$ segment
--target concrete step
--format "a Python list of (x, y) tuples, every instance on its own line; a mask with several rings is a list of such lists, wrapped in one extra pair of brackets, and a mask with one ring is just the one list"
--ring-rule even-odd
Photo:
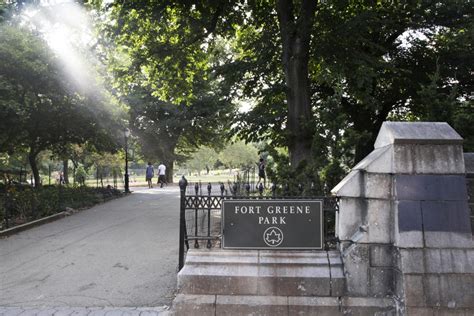
[(185, 294), (245, 295), (294, 296), (330, 296), (336, 297), (344, 295), (344, 279), (341, 259), (338, 251), (325, 252), (297, 251), (257, 251), (201, 250), (193, 250), (188, 251), (185, 265), (178, 275), (178, 288), (180, 293)]
[(372, 315), (396, 315), (395, 310), (395, 303), (392, 299), (384, 298), (368, 298), (346, 297), (342, 298), (330, 297), (270, 296), (216, 295), (201, 295), (179, 294), (174, 301), (172, 311), (176, 316), (185, 315), (201, 316), (214, 315), (270, 315), (274, 316), (287, 315), (320, 315), (324, 316), (345, 315), (361, 316)]

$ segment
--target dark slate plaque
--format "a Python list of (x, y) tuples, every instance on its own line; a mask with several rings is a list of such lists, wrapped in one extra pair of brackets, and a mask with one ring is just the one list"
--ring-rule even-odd
[(323, 224), (322, 200), (224, 200), (222, 204), (223, 223), (222, 228), (223, 248), (232, 249), (323, 249)]
[(466, 179), (464, 175), (396, 175), (396, 195), (399, 200), (466, 200), (467, 196)]
[(423, 231), (422, 226), (421, 201), (399, 201), (398, 206), (398, 223), (400, 231)]
[(471, 233), (471, 228), (469, 218), (470, 215), (467, 201), (422, 201), (421, 204), (424, 228), (425, 231), (444, 231), (448, 232)]

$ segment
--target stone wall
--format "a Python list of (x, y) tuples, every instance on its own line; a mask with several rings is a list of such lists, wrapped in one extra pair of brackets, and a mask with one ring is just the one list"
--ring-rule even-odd
[(431, 314), (436, 311), (458, 313), (474, 311), (474, 253), (466, 184), (464, 159), (462, 151), (462, 139), (447, 123), (417, 123), (385, 122), (379, 132), (374, 151), (356, 166), (347, 177), (333, 189), (333, 193), (340, 197), (340, 212), (337, 229), (346, 278), (347, 294), (352, 296), (373, 297), (396, 297), (400, 314), (418, 315), (424, 313)]
[(465, 153), (464, 156), (466, 173), (467, 189), (468, 189), (469, 203), (471, 214), (471, 228), (474, 233), (474, 153)]

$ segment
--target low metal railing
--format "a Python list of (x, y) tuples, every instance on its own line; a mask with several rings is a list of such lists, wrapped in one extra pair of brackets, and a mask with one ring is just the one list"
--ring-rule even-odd
[[(236, 183), (229, 183), (227, 188), (223, 183), (215, 185), (209, 183), (204, 186), (205, 192), (201, 183), (189, 184), (181, 179), (180, 184), (181, 193), (180, 220), (179, 270), (183, 267), (185, 255), (187, 251), (190, 247), (197, 248), (208, 247), (206, 248), (220, 247), (221, 241), (221, 208), (223, 200), (239, 199), (258, 200), (289, 199), (323, 200), (323, 225), (324, 249), (327, 250), (336, 248), (338, 240), (335, 234), (336, 219), (338, 215), (338, 201), (336, 197), (318, 196), (308, 196), (304, 195), (294, 196), (277, 195), (276, 190), (273, 184), (268, 195), (264, 195), (263, 185), (257, 187), (258, 191), (252, 191), (248, 184), (240, 185)], [(299, 188), (303, 187), (299, 184)], [(300, 190), (302, 194), (305, 192)]]

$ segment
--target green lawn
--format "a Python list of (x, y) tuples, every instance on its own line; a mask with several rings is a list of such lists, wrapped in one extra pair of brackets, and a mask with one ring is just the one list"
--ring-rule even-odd
[[(209, 183), (207, 182), (216, 183), (222, 182), (226, 183), (229, 181), (233, 182), (238, 172), (241, 176), (245, 173), (241, 171), (233, 170), (231, 174), (228, 170), (213, 170), (208, 174), (204, 171), (199, 175), (194, 173), (191, 175), (186, 175), (186, 179), (190, 182), (196, 182)], [(130, 187), (148, 186), (143, 176), (140, 176), (130, 175)], [(96, 187), (97, 183), (97, 179), (86, 179), (86, 185), (90, 187)], [(103, 184), (105, 188), (108, 184), (109, 185), (113, 186), (113, 178), (103, 178)], [(174, 183), (178, 183), (181, 178), (181, 175), (175, 175), (173, 179)], [(123, 179), (121, 178), (117, 181), (118, 188), (123, 188)], [(257, 174), (254, 179), (252, 173), (250, 176), (250, 181), (257, 180)], [(158, 178), (155, 176), (153, 179), (153, 183), (156, 184)], [(70, 182), (72, 185), (72, 178), (70, 178)], [(99, 182), (99, 188), (101, 185), (100, 180)]]

